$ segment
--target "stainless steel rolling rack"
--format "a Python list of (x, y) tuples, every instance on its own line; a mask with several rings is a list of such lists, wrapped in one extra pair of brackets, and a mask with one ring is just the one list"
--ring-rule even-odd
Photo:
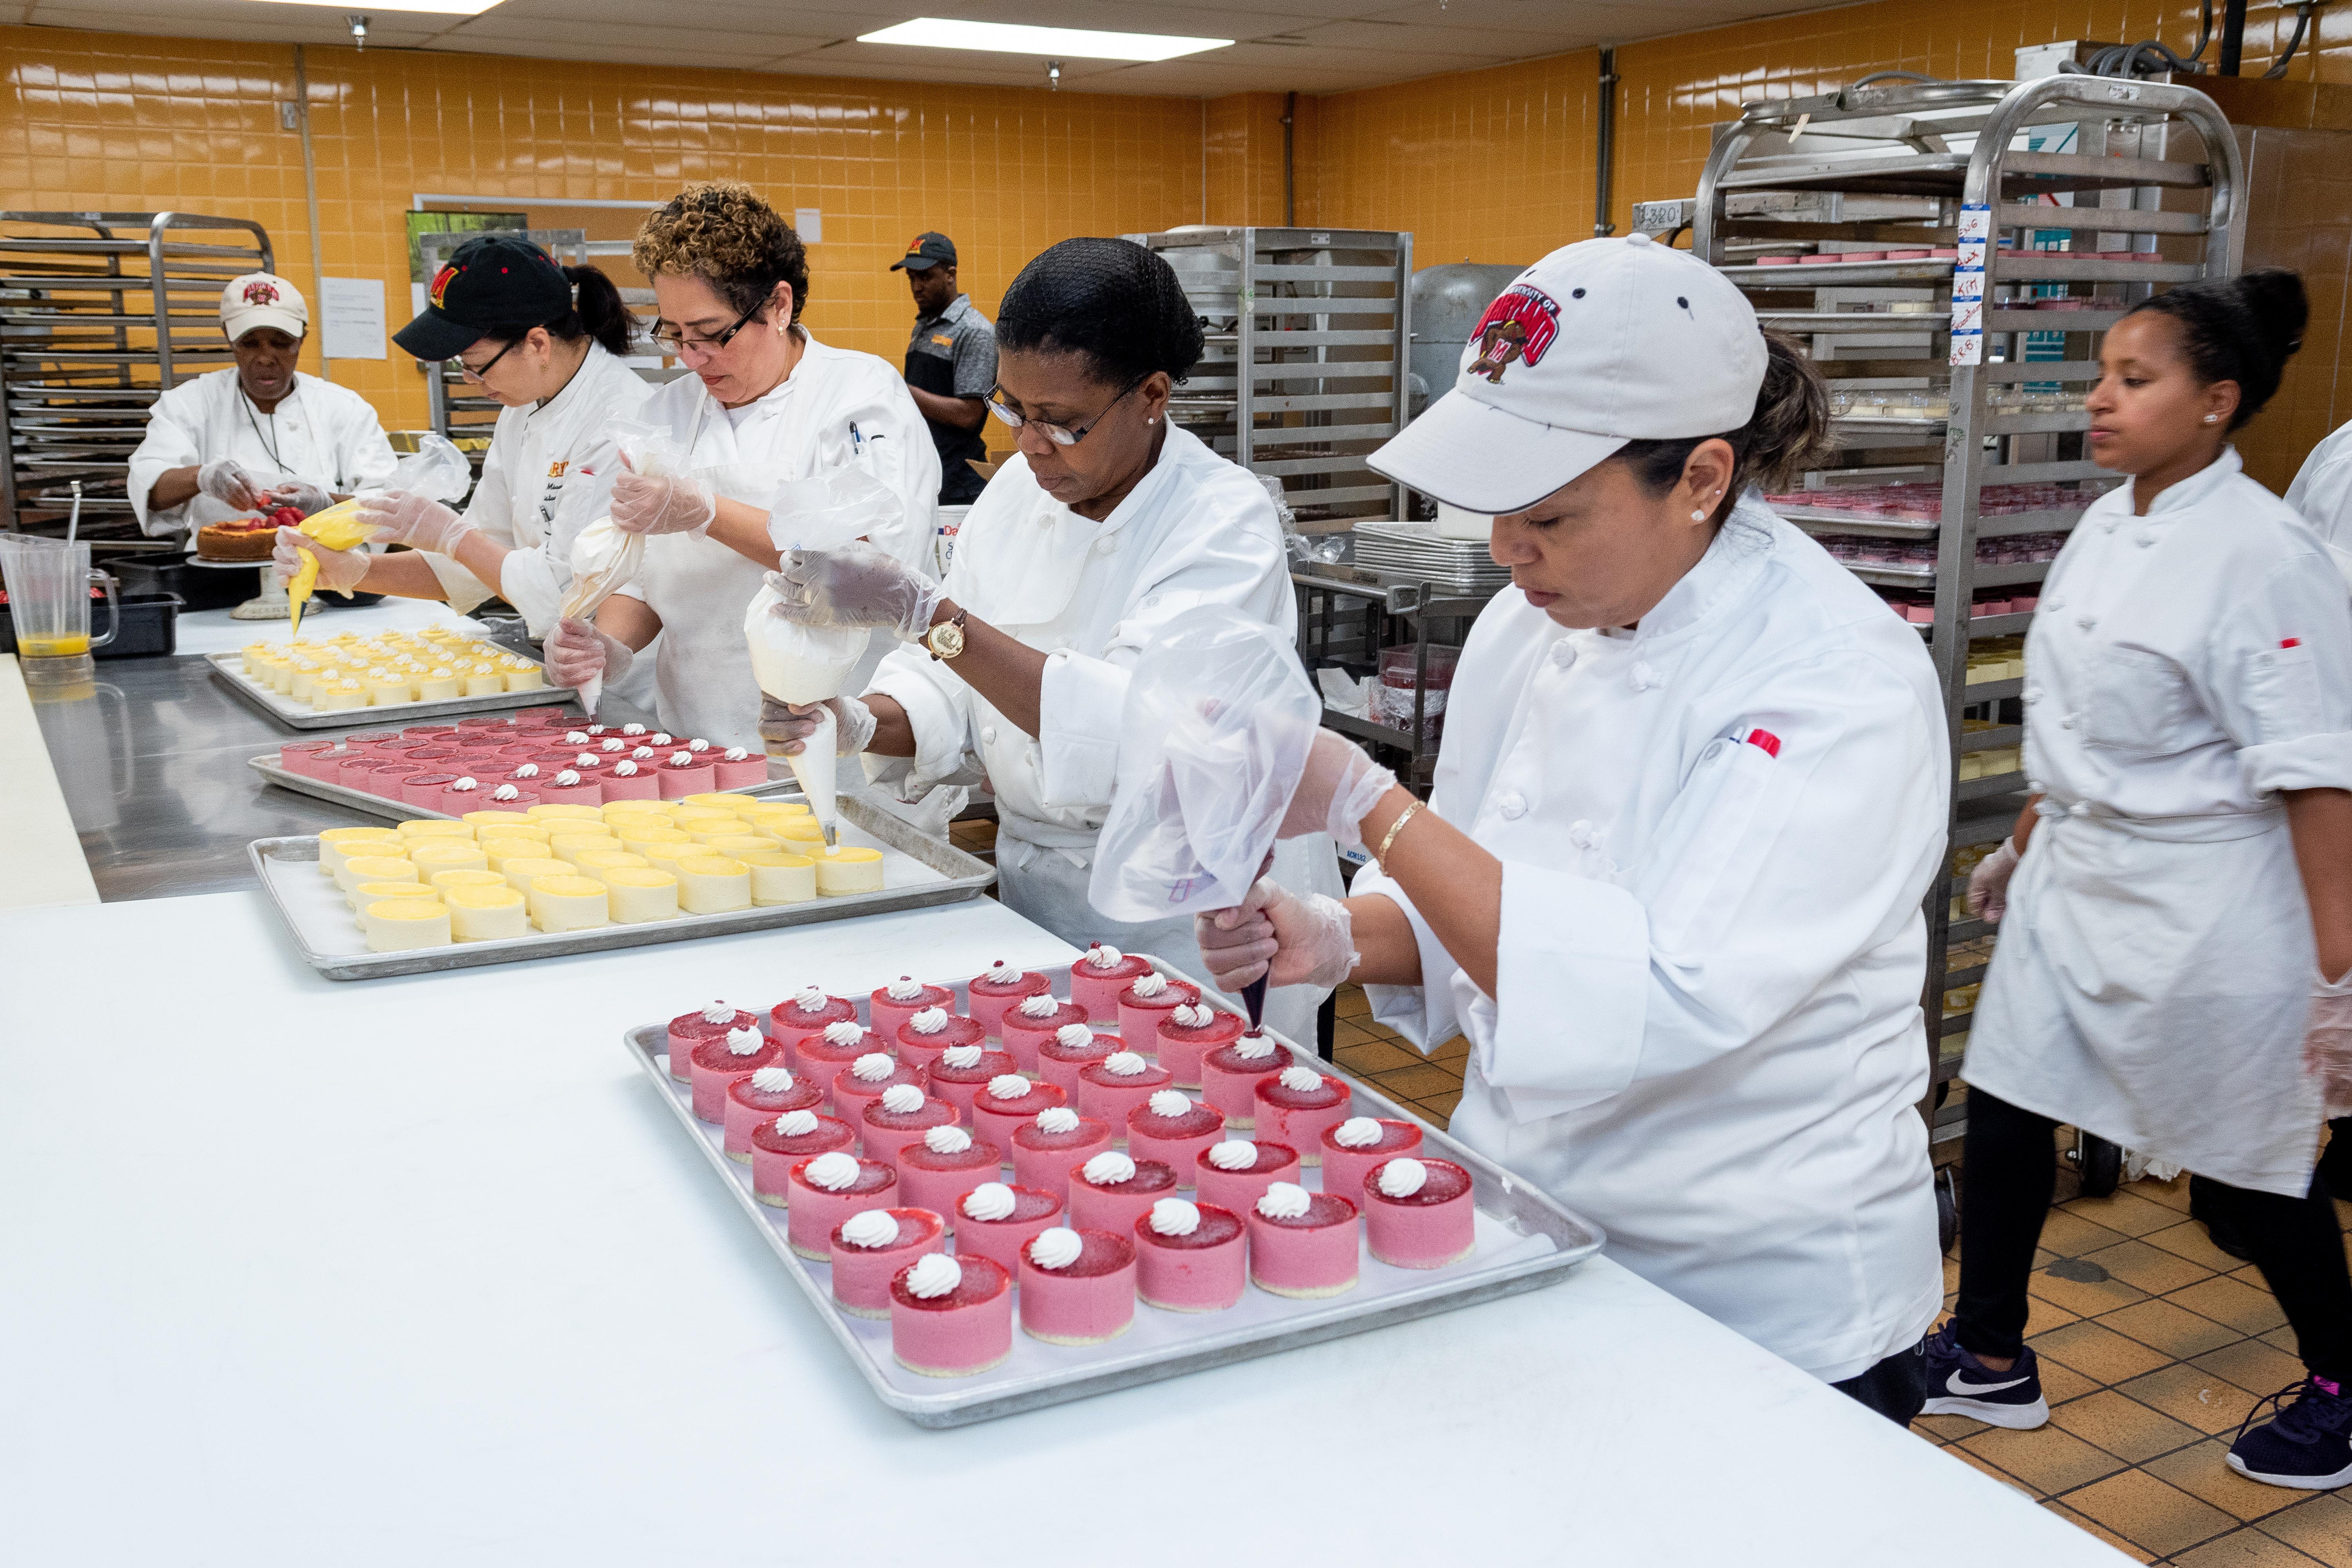
[(1432, 646), (1457, 647), (1495, 590), (1460, 588), (1412, 574), (1344, 563), (1294, 564), (1291, 574), (1297, 612), (1297, 639), (1300, 660), (1309, 672), (1333, 665), (1370, 670), (1376, 679), (1381, 651), (1405, 645), (1416, 648), (1412, 710), (1402, 724), (1323, 710), (1321, 723), (1360, 741), (1403, 753), (1398, 777), (1415, 794), (1428, 795), (1440, 739), (1436, 716), (1425, 712), (1427, 658)]
[(2239, 147), (2219, 106), (2191, 87), (2069, 74), (2018, 82), (1869, 79), (1832, 94), (1749, 105), (1738, 120), (1719, 127), (1696, 201), (1637, 204), (1634, 227), (1663, 235), (1688, 226), (1694, 250), (1748, 292), (1764, 324), (1803, 339), (1832, 385), (1838, 450), (1777, 506), (1882, 590), (1909, 591), (1944, 693), (1955, 762), (1951, 876), (1928, 899), (1936, 1141), (1956, 1138), (1965, 1128), (1965, 1101), (1940, 1094), (1958, 1069), (1992, 932), (1957, 906), (1975, 857), (2004, 837), (2023, 800), (2021, 676), (2012, 644), (2030, 625), (2050, 553), (2110, 477), (2084, 456), (2082, 395), (2096, 379), (2099, 336), (2157, 287), (2238, 272), (2244, 247), (2243, 176)]
[(81, 486), (79, 535), (115, 550), (165, 547), (142, 541), (125, 489), (129, 459), (142, 439), (154, 398), (183, 381), (231, 362), (232, 351), (219, 330), (218, 303), (222, 286), (244, 273), (274, 270), (271, 242), (262, 226), (245, 220), (178, 212), (0, 211), (0, 430), (7, 453), (0, 467), (0, 525), (33, 532), (61, 532), (74, 509), (74, 486)]

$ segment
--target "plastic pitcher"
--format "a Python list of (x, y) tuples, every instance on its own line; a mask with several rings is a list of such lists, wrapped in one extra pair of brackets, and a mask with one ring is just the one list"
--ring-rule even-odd
[[(110, 574), (91, 569), (89, 543), (0, 532), (0, 583), (5, 583), (22, 675), (27, 686), (88, 681), (95, 674), (91, 651), (114, 640), (120, 624), (115, 583)], [(102, 587), (108, 608), (108, 626), (103, 637), (91, 637), (91, 586)]]

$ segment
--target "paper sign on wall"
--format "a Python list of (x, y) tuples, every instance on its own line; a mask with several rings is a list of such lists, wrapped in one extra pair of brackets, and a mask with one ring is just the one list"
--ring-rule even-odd
[(385, 291), (381, 279), (320, 278), (321, 352), (327, 359), (387, 359)]
[(793, 227), (804, 245), (823, 243), (823, 223), (821, 208), (799, 208), (794, 210)]

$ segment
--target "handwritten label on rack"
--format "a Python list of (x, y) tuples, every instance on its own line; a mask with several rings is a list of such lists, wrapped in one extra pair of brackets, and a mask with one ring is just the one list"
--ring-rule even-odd
[(1950, 345), (1948, 363), (1953, 365), (1975, 365), (1982, 363), (1983, 326), (1987, 254), (1990, 234), (1991, 219), (1990, 204), (1963, 204), (1957, 226), (1957, 255), (1950, 302)]

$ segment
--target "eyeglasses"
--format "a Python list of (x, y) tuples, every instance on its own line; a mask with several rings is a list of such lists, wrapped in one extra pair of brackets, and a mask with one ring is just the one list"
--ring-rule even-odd
[(523, 339), (518, 338), (511, 340), (488, 361), (478, 367), (467, 364), (460, 356), (457, 362), (462, 375), (478, 383), (486, 383), (487, 376), (494, 366)]
[(656, 343), (674, 355), (689, 351), (704, 354), (714, 353), (725, 348), (769, 301), (762, 300), (738, 318), (732, 324), (711, 337), (689, 337), (677, 325), (665, 321), (657, 321), (650, 336)]
[(1112, 408), (1150, 377), (1150, 372), (1130, 381), (1090, 422), (1074, 428), (1031, 418), (1009, 407), (1000, 400), (1002, 386), (992, 388), (986, 401), (991, 414), (1015, 431), (1028, 426), (1035, 427), (1055, 445), (1066, 447), (1075, 446), (1107, 416)]

